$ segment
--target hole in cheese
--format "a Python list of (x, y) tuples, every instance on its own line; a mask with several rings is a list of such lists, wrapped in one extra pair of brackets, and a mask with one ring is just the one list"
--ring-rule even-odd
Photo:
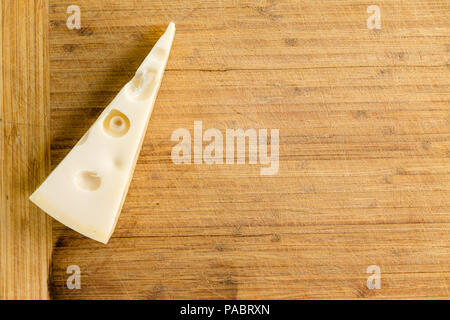
[(113, 137), (121, 137), (125, 135), (128, 131), (130, 127), (130, 122), (127, 116), (118, 110), (113, 108), (105, 118), (103, 122), (103, 127), (105, 132), (109, 135)]
[(130, 95), (136, 99), (143, 100), (149, 97), (154, 90), (157, 82), (156, 81), (157, 70), (150, 67), (145, 68), (145, 69), (138, 71), (130, 82), (129, 91)]
[(91, 171), (88, 171), (84, 170), (86, 171), (81, 171), (76, 174), (75, 179), (75, 184), (81, 189), (87, 191), (94, 191), (98, 189), (100, 187), (101, 183), (101, 178), (95, 172)]
[(114, 130), (122, 131), (124, 129), (125, 123), (123, 119), (119, 116), (114, 116), (110, 121), (110, 127), (113, 128), (114, 128)]

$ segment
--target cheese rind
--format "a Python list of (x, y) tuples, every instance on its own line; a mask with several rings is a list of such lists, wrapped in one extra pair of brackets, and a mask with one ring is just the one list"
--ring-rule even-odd
[(138, 69), (133, 79), (127, 83), (81, 139), (34, 193), (30, 196), (30, 200), (51, 216), (67, 226), (88, 237), (106, 244), (115, 228), (129, 185), (148, 124), (170, 51), (175, 31), (175, 25), (171, 23)]

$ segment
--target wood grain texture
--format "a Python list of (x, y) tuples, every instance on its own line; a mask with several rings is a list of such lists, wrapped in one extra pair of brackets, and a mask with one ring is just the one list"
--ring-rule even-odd
[[(128, 81), (170, 20), (177, 24), (177, 32), (168, 65), (126, 202), (112, 239), (106, 247), (84, 237), (54, 221), (53, 228), (53, 276), (50, 288), (54, 299), (117, 299), (388, 298), (450, 298), (450, 152), (449, 67), (450, 37), (448, 21), (449, 1), (376, 1), (381, 8), (382, 30), (368, 30), (366, 26), (368, 1), (281, 1), (111, 1), (76, 0), (82, 11), (81, 30), (67, 30), (65, 9), (74, 1), (50, 0), (50, 31), (52, 166), (60, 162), (118, 91)], [(203, 120), (203, 129), (272, 128), (280, 129), (280, 170), (276, 176), (259, 176), (260, 165), (174, 165), (171, 160), (171, 133), (179, 127), (193, 131), (193, 122)], [(66, 289), (66, 267), (77, 264), (81, 269), (81, 290)], [(367, 266), (378, 265), (381, 269), (382, 289), (367, 290)]]
[(0, 58), (0, 131), (0, 156), (1, 160), (0, 209), (0, 299), (45, 299), (49, 298), (48, 291), (49, 262), (51, 251), (51, 220), (27, 199), (48, 173), (50, 168), (49, 93), (48, 43), (48, 5), (46, 1), (25, 1), (5, 0), (0, 3), (0, 23), (2, 27), (0, 34), (1, 51)]

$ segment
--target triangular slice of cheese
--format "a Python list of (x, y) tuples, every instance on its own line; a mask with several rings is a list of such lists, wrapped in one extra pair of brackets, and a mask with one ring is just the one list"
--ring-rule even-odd
[(103, 243), (107, 243), (113, 232), (126, 196), (156, 97), (162, 78), (175, 33), (175, 23), (170, 23), (167, 29), (140, 66), (132, 80), (126, 84), (82, 138), (35, 192), (31, 195), (30, 200), (51, 216), (67, 226), (86, 236)]

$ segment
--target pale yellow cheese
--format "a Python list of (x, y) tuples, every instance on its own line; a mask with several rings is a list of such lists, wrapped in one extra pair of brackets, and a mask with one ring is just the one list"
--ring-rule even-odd
[(82, 138), (34, 193), (30, 196), (30, 200), (55, 219), (84, 235), (100, 242), (107, 243), (113, 232), (121, 210), (141, 147), (172, 44), (175, 31), (175, 23), (170, 23), (167, 29), (140, 66), (132, 80), (125, 85)]

